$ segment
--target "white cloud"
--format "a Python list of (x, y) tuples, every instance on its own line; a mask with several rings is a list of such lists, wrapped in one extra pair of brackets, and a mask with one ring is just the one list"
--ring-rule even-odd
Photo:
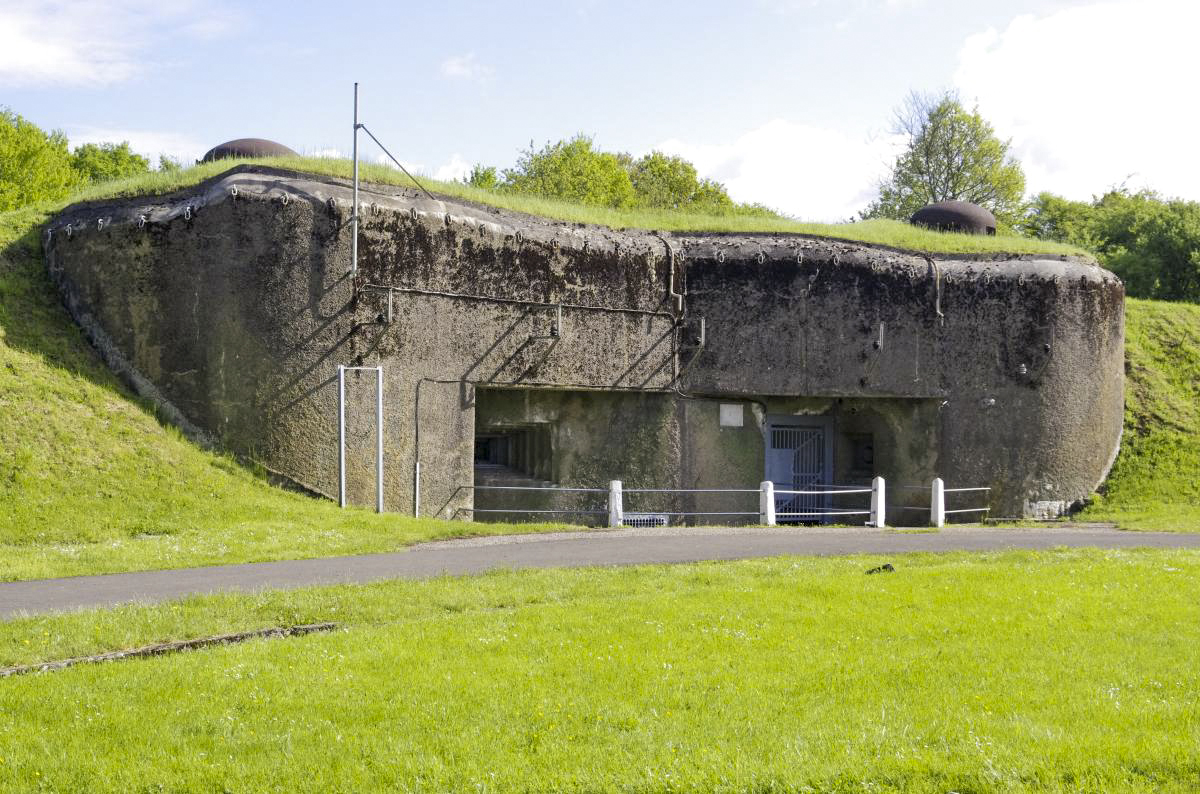
[(696, 144), (674, 139), (663, 142), (657, 148), (667, 153), (682, 156), (695, 164), (700, 175), (722, 182), (736, 201), (762, 203), (805, 220), (822, 221), (841, 221), (851, 218), (875, 197), (878, 179), (886, 174), (898, 150), (896, 140), (891, 136), (872, 138), (780, 119), (776, 119), (743, 134), (732, 142), (720, 144)]
[(433, 173), (433, 178), (437, 180), (446, 182), (451, 181), (464, 181), (471, 171), (472, 165), (462, 158), (460, 154), (456, 153), (452, 155), (450, 161), (437, 168)]
[(0, 9), (0, 86), (19, 87), (57, 84), (97, 86), (127, 81), (144, 71), (149, 65), (144, 60), (144, 50), (151, 41), (175, 34), (195, 38), (211, 38), (227, 32), (237, 16), (216, 4), (199, 0), (7, 0)]
[(66, 133), (72, 148), (87, 143), (101, 143), (106, 142), (117, 143), (128, 141), (133, 152), (149, 157), (155, 166), (160, 155), (165, 155), (188, 165), (201, 157), (212, 146), (203, 144), (190, 136), (178, 133), (146, 130), (127, 130), (80, 126), (67, 128)]
[(1003, 30), (990, 29), (965, 40), (954, 82), (966, 102), (977, 101), (982, 115), (994, 124), (1001, 137), (1011, 137), (1014, 151), (1026, 171), (1030, 192), (1048, 190), (1083, 200), (1127, 180), (1130, 188), (1150, 187), (1168, 195), (1200, 199), (1200, 159), (1193, 155), (1200, 121), (1200, 103), (1194, 102), (1194, 79), (1198, 74), (1195, 35), (1200, 28), (1200, 4), (1189, 0), (1124, 0), (1067, 8), (1044, 16), (1018, 16)]
[(494, 77), (495, 71), (493, 67), (478, 62), (474, 53), (468, 53), (464, 55), (452, 56), (441, 63), (441, 73), (445, 76), (452, 79), (459, 79), (478, 82), (488, 82)]

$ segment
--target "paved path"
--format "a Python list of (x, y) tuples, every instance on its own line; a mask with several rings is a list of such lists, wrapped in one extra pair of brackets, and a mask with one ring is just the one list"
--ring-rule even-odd
[(726, 529), (620, 530), (492, 537), (424, 544), (405, 551), (391, 553), (0, 583), (0, 619), (22, 615), (113, 605), (133, 601), (147, 603), (218, 591), (251, 591), (264, 588), (292, 588), (319, 584), (358, 583), (397, 578), (422, 578), (445, 574), (470, 574), (496, 569), (598, 566), (744, 559), (782, 555), (812, 555), (875, 554), (1073, 547), (1131, 548), (1200, 548), (1200, 534), (1122, 532), (1110, 528), (1053, 528), (1039, 529), (948, 529), (933, 534), (855, 529)]

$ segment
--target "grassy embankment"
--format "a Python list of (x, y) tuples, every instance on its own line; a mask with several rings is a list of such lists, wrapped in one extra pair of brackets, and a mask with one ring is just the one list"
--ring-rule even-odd
[[(44, 271), (39, 229), (59, 206), (46, 206), (0, 214), (0, 492), (0, 580), (389, 550), (427, 538), (514, 531), (513, 527), (381, 517), (359, 510), (339, 511), (328, 503), (273, 489), (259, 476), (230, 458), (196, 449), (118, 384), (71, 323)], [(1134, 526), (1189, 528), (1196, 509), (1180, 507), (1196, 494), (1198, 418), (1194, 403), (1183, 405), (1189, 376), (1193, 396), (1200, 371), (1195, 358), (1195, 316), (1182, 307), (1130, 302), (1130, 327), (1136, 330), (1142, 317), (1154, 317), (1154, 355), (1136, 353), (1130, 381), (1132, 427), (1149, 433), (1146, 443), (1128, 440), (1108, 497), (1092, 514)], [(517, 196), (488, 194), (463, 185), (432, 183), (430, 187), (446, 193), (569, 220), (661, 228), (801, 231), (938, 251), (1003, 250), (1062, 251), (1064, 247), (1013, 238), (986, 238), (932, 233), (895, 222), (830, 226), (757, 218), (709, 218), (682, 214), (609, 211)], [(81, 192), (73, 200), (166, 191), (200, 181), (229, 167), (224, 163), (111, 183)], [(271, 164), (342, 176), (349, 174), (345, 161), (284, 159)], [(365, 169), (366, 178), (382, 183), (406, 184), (400, 173), (373, 165)], [(1191, 322), (1191, 342), (1174, 343), (1172, 318), (1177, 311)], [(1171, 488), (1155, 490), (1164, 448), (1172, 453)], [(1131, 330), (1131, 351), (1142, 339)]]
[(1200, 305), (1132, 300), (1126, 302), (1126, 419), (1121, 454), (1095, 503), (1080, 516), (1086, 520), (1111, 520), (1126, 528), (1154, 530), (1200, 531)]
[(503, 573), (479, 577), (189, 599), (182, 603), (8, 622), (0, 639), (0, 664), (27, 662), (158, 640), (283, 623), (340, 620), (341, 631), (0, 680), (0, 789), (64, 791), (408, 791), (1050, 791), (1063, 792), (1194, 791), (1200, 788), (1200, 553), (1077, 550), (1039, 553), (923, 555), (895, 558), (896, 574), (863, 576), (880, 558), (796, 559), (624, 569)]

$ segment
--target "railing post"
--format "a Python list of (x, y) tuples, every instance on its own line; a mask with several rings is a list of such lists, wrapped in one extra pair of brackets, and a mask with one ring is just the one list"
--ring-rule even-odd
[(881, 528), (885, 527), (886, 508), (885, 499), (885, 481), (883, 477), (878, 476), (872, 481), (870, 516), (870, 526), (877, 528)]
[(760, 485), (760, 524), (768, 526), (776, 526), (776, 513), (774, 489), (774, 485), (773, 481), (763, 481)]
[(942, 528), (945, 523), (945, 496), (944, 481), (940, 478), (934, 478), (932, 482), (931, 492), (930, 523), (933, 527)]
[(622, 481), (613, 479), (610, 483), (608, 502), (608, 527), (619, 527), (623, 524)]

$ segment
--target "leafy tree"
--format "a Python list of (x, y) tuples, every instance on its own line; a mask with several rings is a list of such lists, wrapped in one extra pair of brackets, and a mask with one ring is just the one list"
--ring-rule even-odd
[(635, 205), (636, 195), (627, 169), (616, 155), (594, 150), (592, 139), (582, 134), (570, 139), (547, 145), (537, 152), (532, 149), (523, 151), (514, 169), (504, 169), (503, 189), (594, 205), (613, 207), (629, 207)]
[(1128, 294), (1137, 297), (1200, 302), (1200, 203), (1180, 200), (1165, 200), (1152, 191), (1145, 190), (1134, 193), (1119, 187), (1089, 202), (1070, 201), (1044, 192), (1034, 199), (1029, 215), (1022, 225), (1025, 232), (1039, 237), (1071, 243), (1095, 251), (1100, 262), (1124, 279)]
[(72, 166), (79, 175), (82, 181), (94, 183), (146, 173), (150, 170), (150, 164), (147, 158), (132, 152), (129, 143), (125, 141), (118, 144), (112, 143), (89, 143), (76, 147), (72, 155)]
[(619, 208), (642, 208), (665, 209), (720, 215), (730, 214), (778, 217), (778, 213), (760, 204), (735, 204), (721, 183), (699, 177), (694, 165), (685, 159), (656, 151), (636, 159), (627, 153), (609, 153), (595, 149), (591, 138), (579, 134), (573, 138), (522, 152), (515, 168), (503, 170), (501, 179), (494, 168), (476, 164), (465, 182), (481, 188), (532, 194), (589, 204)]
[(1023, 212), (1024, 174), (1019, 164), (1009, 153), (1009, 142), (998, 139), (992, 126), (980, 116), (977, 109), (967, 111), (952, 93), (930, 96), (914, 92), (896, 112), (893, 131), (907, 138), (907, 148), (896, 160), (890, 176), (879, 185), (879, 198), (863, 213), (863, 217), (884, 217), (905, 219), (926, 204), (947, 200), (962, 200), (978, 204), (990, 210), (1001, 225), (1010, 227), (1019, 221)]
[(0, 110), (0, 212), (38, 202), (65, 198), (77, 182), (77, 176), (71, 166), (71, 157), (65, 135), (59, 131), (48, 133), (6, 108)]
[(631, 180), (637, 197), (637, 204), (644, 207), (699, 211), (711, 214), (725, 214), (734, 211), (734, 204), (721, 184), (706, 179), (701, 181), (693, 164), (682, 158), (655, 151), (631, 163), (629, 167)]
[(183, 163), (178, 159), (164, 154), (160, 154), (158, 162), (158, 170), (161, 172), (175, 172), (183, 169)]
[(496, 167), (475, 164), (466, 180), (466, 184), (476, 187), (488, 190), (496, 190), (500, 183), (498, 173)]

